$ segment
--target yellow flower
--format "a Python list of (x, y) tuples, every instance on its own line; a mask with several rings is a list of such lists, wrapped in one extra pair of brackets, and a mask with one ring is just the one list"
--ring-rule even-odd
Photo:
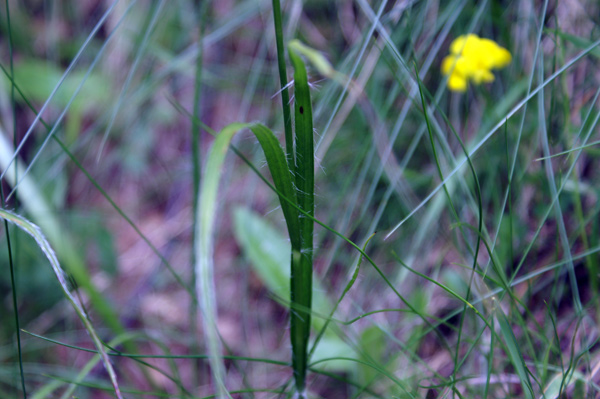
[(453, 41), (450, 46), (450, 54), (443, 59), (441, 67), (442, 74), (449, 75), (447, 83), (449, 90), (463, 92), (467, 89), (467, 83), (471, 81), (476, 84), (487, 83), (494, 81), (494, 76), (491, 70), (503, 68), (510, 63), (512, 58), (510, 52), (506, 49), (500, 46), (492, 40), (484, 38), (479, 38), (476, 34), (461, 35)]

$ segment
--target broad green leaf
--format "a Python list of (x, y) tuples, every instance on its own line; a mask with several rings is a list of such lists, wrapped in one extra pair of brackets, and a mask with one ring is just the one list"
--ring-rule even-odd
[[(318, 363), (313, 366), (316, 369), (341, 372), (357, 372), (357, 363), (344, 360), (335, 360), (335, 358), (357, 358), (355, 351), (347, 344), (338, 337), (327, 333), (318, 343), (317, 346), (310, 359), (311, 363)], [(319, 362), (324, 359), (331, 359), (324, 362)]]
[[(361, 354), (361, 359), (368, 363), (373, 363), (381, 365), (385, 364), (384, 358), (386, 345), (385, 342), (386, 336), (378, 326), (373, 325), (365, 329), (362, 333), (360, 339), (360, 344), (365, 353)], [(369, 384), (382, 375), (371, 367), (361, 363), (359, 366), (359, 379), (363, 385)]]
[[(45, 102), (63, 75), (63, 71), (55, 65), (38, 60), (30, 59), (24, 59), (14, 65), (15, 77), (15, 82), (30, 101)], [(72, 109), (80, 111), (97, 111), (102, 104), (107, 104), (110, 100), (110, 81), (97, 73), (92, 73), (86, 80), (78, 96), (72, 104)], [(56, 104), (61, 107), (65, 107), (69, 101), (71, 96), (77, 89), (86, 74), (82, 72), (72, 72), (66, 78), (62, 86), (58, 91), (55, 97)]]
[[(566, 376), (564, 374), (560, 373), (555, 374), (547, 385), (545, 389), (543, 394), (538, 397), (540, 399), (554, 399), (559, 397), (559, 394), (564, 393), (567, 387), (579, 381), (585, 382), (587, 377), (575, 369), (574, 371)], [(574, 396), (577, 397), (584, 397), (582, 396)]]
[[(237, 241), (240, 245), (245, 256), (249, 259), (254, 270), (269, 290), (289, 304), (290, 296), (290, 257), (291, 247), (288, 240), (260, 215), (246, 208), (239, 207), (234, 210), (234, 233)], [(331, 301), (326, 297), (326, 291), (315, 276), (313, 280), (313, 309), (316, 314), (326, 317), (332, 309)], [(312, 317), (312, 327), (318, 329), (322, 327), (325, 321), (322, 317)]]
[[(289, 241), (269, 223), (264, 218), (247, 208), (239, 207), (234, 210), (234, 232), (236, 239), (244, 254), (250, 262), (253, 269), (269, 290), (276, 296), (282, 299), (285, 305), (289, 305), (290, 297), (290, 255), (291, 247)], [(310, 359), (313, 361), (338, 356), (348, 357), (354, 351), (329, 328)], [(325, 319), (330, 313), (333, 307), (322, 286), (316, 277), (313, 280), (313, 310), (318, 316), (311, 317), (311, 325), (314, 330), (320, 330), (325, 325)], [(354, 369), (354, 364), (346, 361), (328, 362), (316, 366), (339, 371), (349, 371)]]
[(276, 230), (262, 217), (246, 208), (239, 207), (234, 210), (234, 231), (235, 237), (243, 252), (250, 262), (253, 269), (268, 289), (278, 297), (289, 303), (290, 291), (290, 260), (291, 246), (288, 240), (284, 239), (281, 232)]

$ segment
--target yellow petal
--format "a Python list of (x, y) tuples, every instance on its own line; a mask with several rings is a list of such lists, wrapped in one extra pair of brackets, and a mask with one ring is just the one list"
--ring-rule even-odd
[(494, 68), (502, 68), (509, 64), (512, 60), (512, 57), (510, 53), (507, 49), (500, 47), (499, 47), (495, 55), (495, 63)]
[(445, 74), (454, 74), (459, 75), (464, 78), (468, 80), (473, 74), (478, 69), (480, 69), (480, 67), (476, 61), (471, 58), (460, 56), (450, 55), (443, 60), (442, 69), (446, 71)]
[(510, 52), (506, 49), (500, 46), (495, 42), (489, 39), (481, 39), (481, 63), (489, 69), (494, 68), (498, 69), (504, 67), (510, 63), (512, 58)]
[(477, 35), (473, 34), (466, 35), (462, 35), (457, 38), (452, 42), (450, 46), (450, 50), (451, 54), (460, 55), (458, 54), (466, 55), (471, 53), (475, 50), (478, 45), (480, 39)]
[(485, 69), (478, 69), (471, 76), (474, 83), (478, 84), (483, 83), (488, 83), (494, 81), (494, 76), (489, 70)]
[(454, 55), (448, 55), (443, 59), (441, 67), (442, 74), (447, 75), (455, 68), (455, 65), (458, 57)]
[(452, 74), (449, 78), (447, 84), (448, 88), (453, 91), (463, 92), (466, 91), (467, 85), (467, 80), (461, 76), (456, 74)]
[(510, 63), (512, 58), (510, 52), (506, 49), (500, 46), (491, 39), (481, 38), (474, 34), (468, 34), (457, 37), (450, 45), (450, 54), (442, 60), (441, 70), (444, 75), (450, 75), (447, 83), (450, 90), (462, 92), (466, 90), (469, 81), (477, 84), (493, 82), (495, 78), (491, 70), (501, 68)]

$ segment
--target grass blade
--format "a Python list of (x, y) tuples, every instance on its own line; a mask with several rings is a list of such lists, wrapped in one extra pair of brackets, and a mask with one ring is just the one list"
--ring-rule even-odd
[(12, 223), (34, 238), (36, 242), (50, 263), (54, 272), (65, 295), (81, 320), (92, 339), (101, 357), (118, 399), (122, 399), (115, 372), (105, 351), (103, 344), (81, 306), (70, 292), (66, 274), (60, 265), (54, 251), (44, 236), (40, 228), (19, 215), (13, 213), (0, 208), (0, 218)]
[(231, 398), (225, 387), (224, 378), (224, 366), (221, 356), (221, 347), (216, 322), (216, 300), (214, 280), (213, 276), (214, 270), (213, 255), (214, 227), (216, 215), (218, 187), (222, 171), (222, 167), (229, 143), (234, 134), (247, 126), (243, 124), (232, 124), (224, 128), (216, 138), (208, 157), (199, 197), (198, 213), (195, 217), (198, 222), (196, 227), (194, 247), (198, 257), (195, 265), (196, 283), (196, 292), (199, 299), (202, 316), (204, 331), (208, 348), (209, 360), (218, 398), (226, 397)]
[(507, 318), (500, 306), (498, 306), (496, 312), (496, 316), (500, 329), (501, 334), (505, 341), (508, 351), (509, 358), (513, 364), (521, 382), (526, 399), (533, 399), (533, 391), (526, 366), (517, 341)]
[(277, 189), (280, 202), (283, 211), (291, 241), (292, 250), (300, 248), (301, 244), (300, 227), (300, 221), (298, 212), (285, 198), (289, 199), (295, 204), (297, 200), (297, 196), (292, 181), (292, 177), (285, 158), (280, 157), (281, 147), (273, 132), (263, 125), (255, 124), (249, 127), (258, 140), (265, 154), (266, 160), (274, 182)]
[[(195, 199), (199, 197), (201, 176), (201, 157), (200, 150), (201, 126), (197, 121), (201, 119), (201, 114), (200, 107), (201, 103), (203, 66), (204, 52), (203, 39), (205, 34), (206, 22), (208, 11), (208, 2), (206, 1), (196, 5), (196, 9), (198, 24), (198, 39), (199, 52), (196, 58), (195, 69), (195, 80), (193, 106), (193, 117), (191, 121), (191, 141), (192, 185), (192, 213), (193, 217), (192, 224), (192, 242), (195, 242), (196, 227), (198, 223), (197, 217), (198, 213), (197, 207), (198, 203)], [(192, 336), (197, 336), (197, 327), (198, 299), (195, 295), (191, 295), (191, 303), (189, 311), (189, 320), (190, 332)], [(192, 245), (191, 254), (191, 279), (190, 284), (192, 288), (196, 286), (197, 279), (194, 268), (198, 254), (196, 252), (196, 246)], [(198, 362), (192, 362), (192, 374), (198, 376), (198, 370), (200, 366)], [(192, 340), (192, 351), (197, 352), (199, 348), (196, 340)]]
[(263, 150), (282, 204), (282, 208), (288, 227), (293, 248), (300, 248), (299, 222), (298, 211), (291, 205), (296, 203), (296, 197), (285, 155), (275, 135), (267, 128), (258, 124), (249, 124), (235, 123), (225, 127), (217, 136), (209, 153), (206, 165), (200, 193), (197, 218), (199, 222), (197, 227), (195, 244), (198, 257), (195, 267), (197, 276), (196, 291), (199, 298), (205, 332), (207, 339), (210, 364), (217, 389), (217, 397), (231, 397), (225, 388), (224, 377), (224, 368), (221, 356), (220, 343), (216, 323), (216, 300), (213, 273), (214, 269), (213, 254), (215, 222), (217, 210), (217, 197), (219, 184), (226, 152), (233, 137), (236, 133), (245, 128), (250, 128), (257, 138)]
[[(301, 246), (299, 251), (292, 247), (291, 299), (292, 303), (291, 322), (291, 334), (293, 358), (293, 366), (296, 385), (299, 394), (302, 398), (304, 393), (307, 363), (307, 348), (310, 332), (310, 313), (312, 297), (313, 230), (314, 226), (313, 218), (301, 217), (300, 223)], [(304, 63), (298, 53), (297, 47), (301, 45), (296, 40), (289, 44), (289, 55), (294, 68), (295, 96), (295, 129), (296, 151), (295, 179), (299, 208), (314, 218), (314, 151), (312, 110), (306, 70)]]

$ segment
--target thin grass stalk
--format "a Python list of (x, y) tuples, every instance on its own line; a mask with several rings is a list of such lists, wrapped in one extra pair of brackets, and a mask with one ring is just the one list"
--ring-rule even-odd
[(293, 137), (291, 114), (289, 104), (290, 101), (288, 87), (286, 66), (283, 41), (283, 33), (280, 0), (273, 0), (273, 12), (275, 32), (276, 43), (279, 75), (280, 81), (282, 105), (284, 123), (286, 156), (289, 166), (294, 165)]
[[(487, 399), (490, 385), (491, 377), (493, 371), (494, 351), (494, 347), (496, 334), (490, 334), (490, 349), (487, 358), (487, 363), (488, 365), (486, 375), (486, 382), (484, 387), (483, 398), (481, 399)], [(491, 323), (492, 327), (492, 331), (494, 331), (495, 324), (495, 320), (496, 319), (492, 318)]]
[[(536, 41), (536, 45), (533, 57), (534, 62), (532, 64), (528, 79), (528, 86), (526, 94), (527, 101), (524, 102), (522, 107), (523, 109), (520, 120), (516, 143), (514, 147), (512, 159), (509, 168), (510, 170), (508, 174), (509, 181), (513, 180), (522, 137), (527, 113), (529, 99), (534, 97), (537, 93), (538, 90), (533, 90), (534, 76), (536, 64), (534, 60), (537, 60), (544, 27), (548, 3), (548, 1), (545, 1), (542, 11)], [(513, 188), (509, 185), (504, 193), (502, 207), (504, 209), (508, 200), (509, 191)], [(497, 224), (495, 237), (498, 237), (502, 221), (503, 215), (501, 214)], [(514, 279), (520, 269), (519, 265), (514, 272), (511, 280)], [(560, 70), (555, 72), (552, 76), (560, 77), (559, 73), (564, 67)], [(509, 118), (508, 115), (505, 118), (506, 122)], [(542, 83), (547, 83), (549, 79)], [(594, 44), (598, 45), (598, 41)], [(495, 240), (492, 244), (495, 245)]]
[[(209, 355), (198, 354), (188, 355), (163, 355), (149, 354), (129, 353), (112, 350), (106, 354), (109, 356), (116, 357), (124, 357), (132, 359), (208, 359)], [(97, 354), (99, 351), (93, 349), (72, 345), (53, 339), (24, 330), (23, 331), (24, 333), (47, 342), (71, 349), (84, 352)], [(223, 355), (223, 359), (253, 362), (260, 362), (273, 365), (282, 366), (286, 366), (290, 363), (287, 362), (263, 358), (255, 358), (230, 355)]]
[[(27, 399), (27, 393), (25, 381), (23, 362), (19, 312), (18, 314), (17, 289), (15, 278), (15, 264), (12, 251), (10, 232), (8, 221), (4, 219), (4, 227), (6, 236), (8, 257), (10, 274), (10, 278), (15, 325), (15, 329), (17, 345), (17, 354), (18, 358), (21, 388), (23, 393), (23, 398)], [(9, 56), (10, 77), (14, 77), (14, 68), (13, 45), (10, 11), (8, 0), (5, 3), (8, 36)], [(12, 81), (10, 94), (11, 100), (13, 135), (13, 147), (16, 148), (17, 135), (16, 122), (15, 84)], [(5, 208), (5, 197), (3, 188), (0, 184), (0, 195), (2, 208)], [(17, 179), (17, 169), (15, 164), (15, 182)]]
[[(581, 302), (577, 280), (575, 274), (569, 240), (567, 234), (563, 213), (560, 204), (559, 200), (554, 203), (555, 220), (557, 224), (560, 241), (563, 251), (563, 256), (568, 258), (567, 267), (573, 299), (573, 303), (578, 317), (582, 317), (583, 306)], [(544, 111), (544, 94), (542, 90), (538, 95), (538, 112), (539, 134), (543, 153), (545, 157), (549, 157), (550, 153), (548, 139), (548, 133), (546, 127)], [(550, 159), (545, 159), (544, 165), (550, 191), (553, 197), (558, 196), (554, 173)], [(539, 63), (538, 76), (539, 82), (543, 82), (543, 53), (539, 53)]]
[[(23, 394), (23, 398), (27, 399), (27, 394), (25, 382), (23, 363), (22, 352), (21, 336), (17, 297), (17, 289), (15, 277), (15, 269), (10, 234), (10, 230), (6, 218), (4, 221), (4, 231), (5, 229), (7, 247), (10, 275), (10, 280), (12, 295), (12, 300), (15, 326), (15, 330), (17, 345), (17, 350), (21, 387)], [(5, 197), (3, 188), (0, 184), (0, 195), (2, 208), (5, 208)]]
[(118, 114), (122, 107), (126, 94), (131, 83), (132, 82), (143, 55), (146, 50), (150, 37), (157, 23), (160, 19), (161, 11), (166, 2), (164, 0), (159, 2), (152, 2), (151, 11), (147, 14), (142, 31), (143, 31), (143, 35), (139, 34), (140, 38), (135, 42), (137, 50), (131, 66), (124, 82), (119, 96), (115, 103), (112, 113), (105, 129), (97, 156), (97, 161), (99, 161), (108, 140), (108, 138)]
[[(481, 236), (483, 229), (483, 218), (481, 190), (476, 171), (466, 148), (462, 140), (444, 113), (442, 113), (445, 121), (448, 125), (459, 142), (467, 161), (474, 180), (474, 185), (477, 199), (478, 211), (478, 232), (475, 251), (473, 257), (472, 271), (470, 277), (465, 296), (466, 301), (469, 301), (471, 291), (471, 287), (477, 265), (477, 261), (479, 253), (481, 241)], [(424, 95), (424, 89), (418, 73), (415, 67), (416, 75), (416, 79), (418, 84), (424, 116), (429, 134), (433, 152), (435, 159), (439, 176), (443, 181), (444, 178), (438, 158), (436, 154), (436, 148), (426, 106)], [(461, 340), (465, 314), (468, 306), (464, 304), (460, 319), (455, 356), (455, 366), (453, 372), (453, 390), (456, 379), (456, 374), (458, 370), (458, 359), (460, 351), (460, 344)], [(448, 191), (444, 185), (444, 190), (447, 196), (454, 215), (458, 222), (460, 222)], [(462, 227), (460, 231), (464, 234)]]
[[(35, 127), (39, 121), (59, 89), (73, 69), (85, 50), (104, 22), (116, 5), (118, 1), (115, 1), (102, 16), (99, 21), (94, 27), (92, 31), (88, 36), (67, 68), (38, 112), (36, 112), (36, 116), (23, 137), (20, 142), (7, 166), (7, 171), (10, 166), (17, 158), (19, 153), (32, 133)], [(19, 93), (25, 99), (23, 93), (19, 90), (12, 77), (12, 75), (7, 72), (4, 67), (0, 64), (0, 67)], [(4, 178), (6, 171), (3, 171), (0, 175), (0, 181)], [(10, 198), (10, 193), (8, 198)]]
[[(21, 386), (23, 393), (23, 398), (27, 399), (27, 393), (25, 383), (24, 371), (23, 366), (22, 349), (19, 317), (17, 301), (17, 288), (15, 278), (15, 272), (9, 228), (7, 220), (4, 220), (4, 226), (6, 237), (8, 256), (10, 275), (10, 279), (15, 326), (15, 330), (17, 343), (17, 351)], [(4, 189), (0, 186), (0, 193), (2, 208), (5, 208), (4, 193)]]
[(291, 300), (292, 304), (290, 322), (291, 331), (292, 361), (296, 388), (300, 397), (304, 397), (305, 383), (307, 367), (307, 349), (310, 333), (310, 325), (312, 298), (312, 278), (314, 214), (314, 149), (312, 111), (306, 69), (304, 63), (295, 50), (293, 41), (289, 48), (289, 56), (294, 67), (295, 97), (295, 132), (296, 148), (295, 181), (299, 208), (311, 217), (300, 216), (300, 226), (301, 246), (299, 250), (292, 248), (291, 293)]

